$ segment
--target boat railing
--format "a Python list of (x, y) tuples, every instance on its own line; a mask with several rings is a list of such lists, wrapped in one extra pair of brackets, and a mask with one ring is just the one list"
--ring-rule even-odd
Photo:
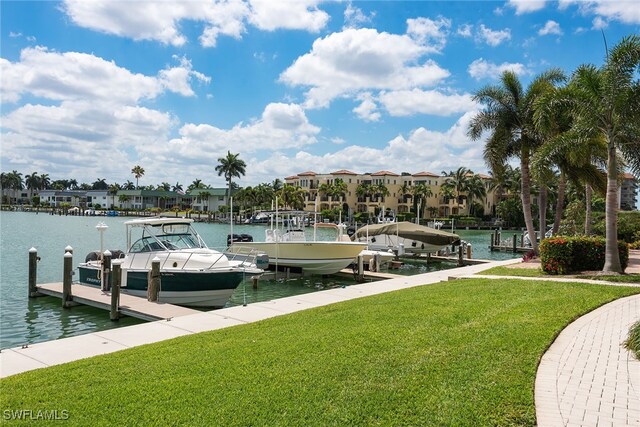
[(258, 256), (264, 254), (256, 249), (257, 248), (246, 246), (239, 246), (234, 244), (225, 254), (230, 261), (238, 261), (240, 262), (239, 266), (247, 268), (256, 266)]

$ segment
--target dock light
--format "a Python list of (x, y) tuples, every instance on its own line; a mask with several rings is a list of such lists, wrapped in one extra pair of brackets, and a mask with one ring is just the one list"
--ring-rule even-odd
[(104, 231), (106, 231), (109, 227), (103, 222), (101, 222), (96, 225), (96, 229), (100, 232), (100, 252), (102, 255), (103, 251), (103, 241)]

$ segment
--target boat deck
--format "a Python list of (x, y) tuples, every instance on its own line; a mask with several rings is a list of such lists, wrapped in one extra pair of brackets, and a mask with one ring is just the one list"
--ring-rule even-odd
[[(122, 291), (120, 295), (120, 301), (119, 310), (121, 314), (149, 321), (159, 320), (200, 313), (200, 311), (180, 306), (164, 303), (151, 302), (144, 298), (127, 294)], [(72, 284), (71, 294), (75, 303), (96, 307), (101, 309), (110, 310), (111, 306), (111, 293), (102, 291), (101, 289), (79, 284)], [(62, 298), (62, 282), (57, 283), (41, 284), (37, 285), (37, 289), (39, 293), (46, 295)]]

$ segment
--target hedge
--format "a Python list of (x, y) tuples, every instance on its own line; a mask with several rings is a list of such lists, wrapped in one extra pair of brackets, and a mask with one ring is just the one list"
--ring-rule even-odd
[[(539, 250), (542, 270), (549, 274), (565, 274), (576, 271), (600, 270), (604, 267), (605, 259), (605, 250), (606, 246), (605, 239), (601, 237), (573, 237), (558, 236), (542, 240)], [(625, 270), (628, 264), (629, 250), (626, 243), (619, 241), (618, 246), (620, 256), (620, 260), (623, 271)]]

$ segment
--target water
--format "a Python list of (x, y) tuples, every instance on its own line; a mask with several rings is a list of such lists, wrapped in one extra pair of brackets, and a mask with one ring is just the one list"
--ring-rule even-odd
[[(70, 245), (74, 251), (74, 266), (83, 261), (86, 254), (100, 248), (100, 235), (96, 228), (97, 222), (104, 222), (109, 228), (104, 235), (104, 250), (125, 249), (126, 239), (123, 223), (130, 218), (116, 217), (81, 217), (1, 211), (0, 219), (0, 348), (7, 348), (140, 323), (137, 319), (125, 317), (116, 322), (110, 322), (107, 311), (85, 306), (77, 306), (70, 309), (61, 309), (61, 300), (51, 297), (28, 298), (28, 252), (31, 247), (35, 247), (41, 260), (38, 264), (37, 283), (61, 282), (64, 248)], [(230, 299), (228, 306), (267, 300), (353, 284), (352, 277), (331, 277), (324, 278), (312, 276), (293, 280), (261, 281), (256, 291), (250, 282), (241, 284)], [(462, 238), (472, 243), (474, 250), (474, 258), (493, 259), (503, 259), (514, 254), (488, 252), (489, 231), (457, 231)], [(229, 225), (196, 223), (193, 225), (211, 248), (221, 249), (225, 248)], [(444, 263), (409, 263), (401, 269), (388, 272), (399, 274), (421, 274), (435, 269), (452, 268), (454, 264)], [(248, 225), (235, 225), (234, 233), (245, 233), (253, 235), (256, 241), (264, 241), (264, 226)], [(318, 229), (318, 240), (335, 238), (335, 232), (329, 229)], [(308, 238), (313, 239), (313, 230), (306, 229)]]

